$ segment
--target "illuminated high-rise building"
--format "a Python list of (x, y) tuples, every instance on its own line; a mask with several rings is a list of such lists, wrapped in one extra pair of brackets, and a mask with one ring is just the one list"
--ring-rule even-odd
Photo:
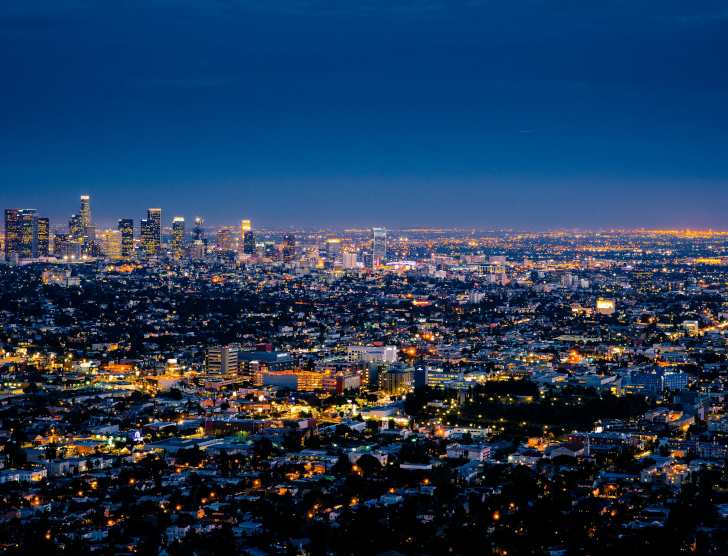
[(21, 246), (22, 226), (22, 220), (19, 209), (5, 209), (5, 247), (6, 259), (9, 259), (8, 255), (12, 253), (19, 254)]
[(183, 217), (175, 217), (173, 221), (172, 240), (172, 250), (175, 260), (179, 260), (185, 257), (186, 253), (185, 222)]
[(255, 233), (252, 231), (248, 231), (244, 233), (243, 242), (243, 253), (251, 255), (251, 256), (255, 254), (255, 248), (256, 244), (255, 237)]
[(122, 232), (117, 230), (107, 230), (102, 232), (101, 233), (101, 239), (100, 250), (103, 255), (111, 259), (121, 259), (121, 250)]
[(240, 223), (240, 229), (241, 235), (245, 233), (246, 231), (250, 231), (251, 229), (251, 221), (249, 220), (241, 220)]
[(230, 250), (232, 246), (232, 234), (229, 228), (226, 227), (221, 229), (217, 232), (217, 246), (218, 250)]
[(81, 195), (80, 210), (79, 216), (81, 217), (81, 223), (83, 227), (89, 226), (91, 223), (91, 216), (89, 199), (89, 195)]
[(284, 235), (282, 254), (284, 262), (289, 262), (295, 258), (296, 248), (296, 236), (292, 234)]
[(82, 241), (84, 236), (84, 230), (83, 219), (81, 215), (72, 215), (69, 220), (69, 226), (70, 234), (73, 240), (78, 241)]
[(148, 219), (142, 219), (140, 223), (141, 239), (141, 254), (144, 259), (156, 255), (154, 225), (152, 221)]
[(372, 265), (374, 269), (386, 263), (387, 257), (387, 236), (385, 228), (373, 228), (372, 241)]
[(357, 253), (343, 253), (343, 264), (344, 268), (349, 269), (357, 267)]
[(200, 241), (200, 242), (204, 241), (204, 230), (203, 226), (204, 220), (198, 217), (195, 219), (195, 223), (193, 233), (193, 241)]
[(38, 218), (35, 214), (35, 209), (23, 209), (20, 211), (21, 219), (21, 233), (20, 258), (30, 259), (31, 258), (37, 258), (38, 254)]
[(49, 218), (45, 217), (43, 218), (38, 218), (37, 229), (37, 251), (38, 257), (48, 257), (50, 253), (50, 227)]
[(54, 252), (54, 256), (58, 257), (61, 252), (61, 244), (70, 240), (70, 235), (66, 234), (54, 233), (54, 246), (53, 250)]
[(153, 226), (152, 228), (154, 245), (153, 249), (155, 254), (159, 253), (161, 249), (161, 209), (148, 209), (148, 219), (152, 222)]
[(633, 271), (631, 274), (631, 284), (634, 289), (641, 294), (647, 294), (652, 292), (654, 287), (653, 282), (653, 273), (649, 271)]
[(327, 253), (326, 255), (327, 261), (335, 261), (341, 259), (342, 252), (341, 241), (338, 239), (328, 239), (326, 245), (327, 249)]
[(133, 219), (119, 219), (118, 229), (121, 235), (121, 251), (120, 256), (124, 259), (128, 259), (132, 257), (134, 245), (133, 232)]
[(148, 209), (148, 218), (141, 221), (141, 242), (144, 255), (148, 258), (159, 254), (161, 247), (161, 209)]

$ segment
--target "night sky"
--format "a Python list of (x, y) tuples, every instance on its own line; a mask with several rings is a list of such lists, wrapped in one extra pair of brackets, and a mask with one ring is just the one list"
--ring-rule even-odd
[(415, 1), (155, 0), (86, 2), (79, 0), (5, 0), (0, 3), (0, 193), (5, 208), (31, 208), (59, 223), (78, 211), (78, 196), (91, 194), (93, 220), (104, 228), (124, 218), (144, 219), (147, 207), (162, 207), (165, 226), (176, 216), (201, 216), (216, 227), (251, 218), (255, 227), (443, 227), (533, 230), (568, 228), (728, 229), (728, 3), (691, 1)]

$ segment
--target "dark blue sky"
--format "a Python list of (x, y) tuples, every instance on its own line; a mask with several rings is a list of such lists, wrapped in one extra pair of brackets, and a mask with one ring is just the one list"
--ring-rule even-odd
[(78, 210), (78, 195), (91, 194), (94, 221), (105, 227), (120, 218), (143, 218), (147, 207), (162, 207), (165, 225), (175, 216), (201, 216), (216, 226), (250, 218), (255, 226), (387, 227), (432, 226), (487, 229), (628, 228), (728, 229), (728, 6), (727, 2), (673, 1), (432, 1), (140, 0), (136, 1), (8, 0), (0, 4), (0, 195), (5, 207), (31, 207), (59, 222)]

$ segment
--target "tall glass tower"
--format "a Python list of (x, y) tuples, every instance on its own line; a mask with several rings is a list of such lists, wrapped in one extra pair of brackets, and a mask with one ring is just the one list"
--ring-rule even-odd
[(20, 210), (16, 209), (5, 209), (5, 246), (6, 260), (11, 253), (19, 254), (20, 250), (22, 230), (22, 222)]
[(161, 249), (161, 209), (150, 209), (148, 211), (148, 218), (141, 221), (141, 234), (142, 244), (145, 254), (149, 257), (157, 255)]
[(284, 262), (289, 262), (295, 257), (296, 245), (296, 237), (292, 234), (287, 234), (289, 235), (284, 235), (284, 239), (282, 253)]
[(42, 218), (38, 218), (37, 225), (37, 251), (39, 257), (48, 257), (50, 252), (50, 227), (49, 218), (44, 217)]
[(80, 211), (79, 215), (81, 218), (81, 225), (85, 228), (91, 224), (91, 219), (90, 206), (89, 199), (90, 199), (88, 195), (81, 195)]
[(183, 217), (175, 217), (173, 221), (172, 240), (172, 250), (175, 260), (179, 260), (185, 257), (186, 246), (185, 229), (185, 222)]
[(133, 233), (133, 219), (120, 219), (119, 222), (118, 229), (121, 234), (121, 258), (128, 259), (132, 257), (134, 244)]
[(372, 266), (375, 268), (386, 263), (387, 257), (387, 236), (385, 228), (373, 228), (372, 245)]

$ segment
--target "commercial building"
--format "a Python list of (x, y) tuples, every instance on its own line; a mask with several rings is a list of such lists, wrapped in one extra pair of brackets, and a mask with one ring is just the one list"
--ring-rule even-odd
[(35, 209), (24, 209), (20, 211), (22, 228), (21, 233), (20, 258), (27, 259), (38, 257), (38, 218), (35, 213)]
[(80, 203), (80, 210), (79, 214), (81, 221), (81, 225), (84, 227), (89, 226), (91, 223), (90, 198), (88, 195), (82, 195)]
[(338, 239), (328, 239), (326, 245), (327, 250), (326, 257), (328, 261), (334, 261), (341, 260), (342, 256), (342, 250), (341, 241)]
[(225, 346), (215, 346), (217, 347), (208, 348), (206, 352), (205, 367), (208, 374), (219, 375), (225, 377), (233, 377), (238, 375), (238, 354), (239, 350), (237, 347)]
[(365, 346), (351, 345), (347, 347), (347, 361), (352, 362), (360, 361), (369, 362), (380, 362), (391, 363), (397, 361), (397, 350), (396, 346)]
[(232, 234), (230, 229), (226, 227), (220, 229), (217, 233), (217, 237), (216, 246), (218, 250), (227, 251), (232, 248)]
[(255, 255), (255, 235), (253, 231), (245, 231), (243, 239), (243, 254)]
[(359, 375), (354, 373), (338, 373), (333, 375), (324, 376), (322, 380), (322, 388), (326, 391), (340, 394), (347, 390), (352, 389), (359, 388), (361, 384), (361, 379)]
[(148, 218), (141, 221), (141, 240), (143, 252), (146, 257), (151, 257), (159, 254), (161, 247), (161, 209), (154, 209), (150, 208), (148, 211)]
[(184, 258), (186, 254), (185, 222), (183, 217), (175, 217), (173, 221), (172, 240), (172, 250), (175, 260), (179, 260)]
[(243, 376), (252, 377), (255, 372), (262, 370), (266, 370), (274, 372), (291, 371), (298, 367), (298, 360), (291, 358), (289, 352), (285, 351), (273, 351), (271, 344), (259, 344), (254, 351), (242, 350), (238, 351), (238, 358), (240, 373)]
[(446, 371), (439, 369), (433, 369), (428, 372), (427, 377), (427, 385), (433, 388), (438, 388), (436, 387), (444, 388), (446, 383), (454, 381), (458, 381), (463, 379), (463, 373), (458, 372)]
[(671, 390), (680, 390), (687, 387), (691, 381), (691, 375), (682, 371), (676, 371), (668, 367), (649, 367), (643, 370), (633, 371), (629, 372), (629, 379), (625, 387), (626, 393), (655, 392), (661, 392), (667, 388)]
[(351, 269), (357, 267), (357, 253), (343, 253), (343, 265), (345, 269)]
[(121, 235), (121, 258), (128, 259), (132, 257), (134, 245), (133, 230), (133, 219), (119, 219), (118, 229)]
[(386, 393), (395, 395), (404, 394), (410, 391), (414, 385), (414, 368), (397, 368), (389, 367), (380, 371), (378, 376), (379, 386), (379, 390)]
[(22, 224), (21, 211), (18, 209), (5, 209), (5, 247), (6, 259), (10, 253), (19, 254), (21, 246)]
[(605, 299), (599, 298), (596, 303), (596, 313), (601, 314), (608, 315), (612, 315), (615, 311), (615, 301), (611, 299)]
[(296, 248), (296, 236), (292, 234), (284, 235), (284, 239), (282, 253), (284, 263), (285, 262), (289, 262), (295, 258)]
[(291, 389), (295, 391), (310, 392), (321, 388), (325, 374), (316, 372), (300, 370), (296, 369), (277, 372), (263, 369), (253, 373), (253, 381), (255, 386), (277, 386)]
[(48, 217), (37, 218), (37, 257), (48, 257), (50, 254), (50, 222)]
[(70, 234), (72, 239), (76, 241), (82, 241), (84, 234), (84, 229), (83, 216), (74, 214), (69, 219), (69, 228)]
[(373, 268), (377, 268), (380, 266), (385, 264), (387, 260), (387, 236), (385, 228), (373, 228), (372, 233), (372, 264)]

